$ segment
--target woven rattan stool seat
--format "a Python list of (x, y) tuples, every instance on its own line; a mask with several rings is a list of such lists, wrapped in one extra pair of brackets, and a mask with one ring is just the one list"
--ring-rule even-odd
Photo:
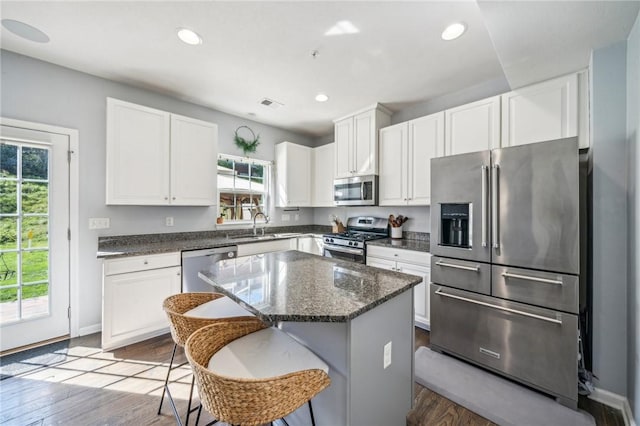
[[(203, 407), (219, 420), (235, 425), (259, 425), (270, 422), (288, 415), (306, 403), (330, 384), (330, 379), (327, 373), (328, 369), (325, 363), (303, 346), (279, 330), (267, 330), (267, 326), (255, 317), (241, 320), (218, 323), (201, 328), (190, 336), (185, 346), (185, 351), (195, 376)], [(215, 366), (216, 354), (228, 351), (236, 355), (235, 363), (251, 362), (259, 349), (265, 359), (273, 359), (285, 351), (290, 354), (289, 364), (307, 369), (286, 372), (281, 364), (273, 369), (283, 374), (277, 376), (253, 378), (246, 371), (264, 369), (266, 366), (245, 365), (223, 366), (219, 369)], [(220, 374), (220, 372), (238, 372), (239, 377), (233, 377)], [(243, 351), (247, 349), (255, 354), (243, 355)], [(225, 363), (223, 354), (218, 361)], [(208, 368), (211, 360), (213, 369)]]

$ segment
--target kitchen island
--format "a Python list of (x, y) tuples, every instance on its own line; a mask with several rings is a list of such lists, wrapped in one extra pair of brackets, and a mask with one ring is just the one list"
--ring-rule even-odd
[[(412, 408), (413, 394), (413, 287), (421, 281), (420, 277), (369, 267), (365, 265), (316, 256), (296, 251), (285, 251), (220, 261), (200, 273), (200, 277), (213, 286), (216, 290), (229, 296), (264, 321), (272, 324), (291, 334), (321, 357), (330, 367), (331, 386), (313, 399), (317, 425), (394, 425), (406, 423), (406, 414)], [(286, 418), (289, 424), (301, 425), (310, 423), (308, 408), (304, 406)]]

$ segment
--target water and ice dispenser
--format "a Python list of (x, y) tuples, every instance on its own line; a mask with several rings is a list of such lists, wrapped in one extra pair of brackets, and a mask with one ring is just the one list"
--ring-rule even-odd
[(471, 248), (471, 203), (457, 203), (455, 204), (441, 204), (441, 232), (440, 236), (441, 238), (440, 245), (461, 248)]

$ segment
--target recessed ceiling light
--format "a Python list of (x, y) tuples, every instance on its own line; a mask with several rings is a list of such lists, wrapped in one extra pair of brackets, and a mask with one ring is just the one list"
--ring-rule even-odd
[(189, 29), (183, 28), (179, 28), (177, 34), (180, 40), (187, 44), (192, 45), (197, 45), (202, 44), (202, 38), (198, 34), (193, 31)]
[(46, 43), (50, 41), (49, 36), (40, 30), (32, 26), (20, 21), (8, 19), (2, 19), (2, 26), (6, 28), (9, 31), (18, 36), (31, 41), (41, 43)]
[(459, 37), (464, 33), (466, 29), (466, 25), (462, 23), (454, 23), (450, 25), (443, 31), (441, 36), (443, 40), (448, 41), (453, 40)]
[(325, 35), (329, 36), (334, 35), (353, 34), (359, 32), (359, 30), (351, 21), (345, 20), (343, 21), (338, 21), (335, 25), (325, 32)]
[(315, 100), (318, 102), (326, 102), (329, 98), (326, 94), (322, 93), (320, 93), (316, 95)]

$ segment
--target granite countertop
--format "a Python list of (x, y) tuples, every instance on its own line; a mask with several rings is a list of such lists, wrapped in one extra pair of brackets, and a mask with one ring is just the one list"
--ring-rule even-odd
[(260, 237), (262, 231), (258, 231), (259, 239), (248, 235), (252, 231), (248, 229), (221, 231), (211, 231), (136, 235), (105, 237), (99, 237), (97, 258), (114, 258), (141, 255), (167, 253), (181, 251), (221, 247), (291, 238), (306, 235), (319, 235), (330, 232), (330, 226), (310, 225), (308, 226), (282, 227), (271, 227), (267, 228), (265, 237)]
[(367, 242), (367, 245), (376, 246), (395, 248), (417, 251), (426, 252), (430, 252), (430, 240), (406, 239), (398, 239), (386, 238), (384, 239), (380, 239)]
[(283, 251), (219, 261), (199, 274), (201, 278), (245, 307), (265, 322), (290, 321), (315, 322), (345, 322), (366, 312), (420, 283), (422, 277), (370, 267), (362, 264), (334, 259), (296, 251)]

